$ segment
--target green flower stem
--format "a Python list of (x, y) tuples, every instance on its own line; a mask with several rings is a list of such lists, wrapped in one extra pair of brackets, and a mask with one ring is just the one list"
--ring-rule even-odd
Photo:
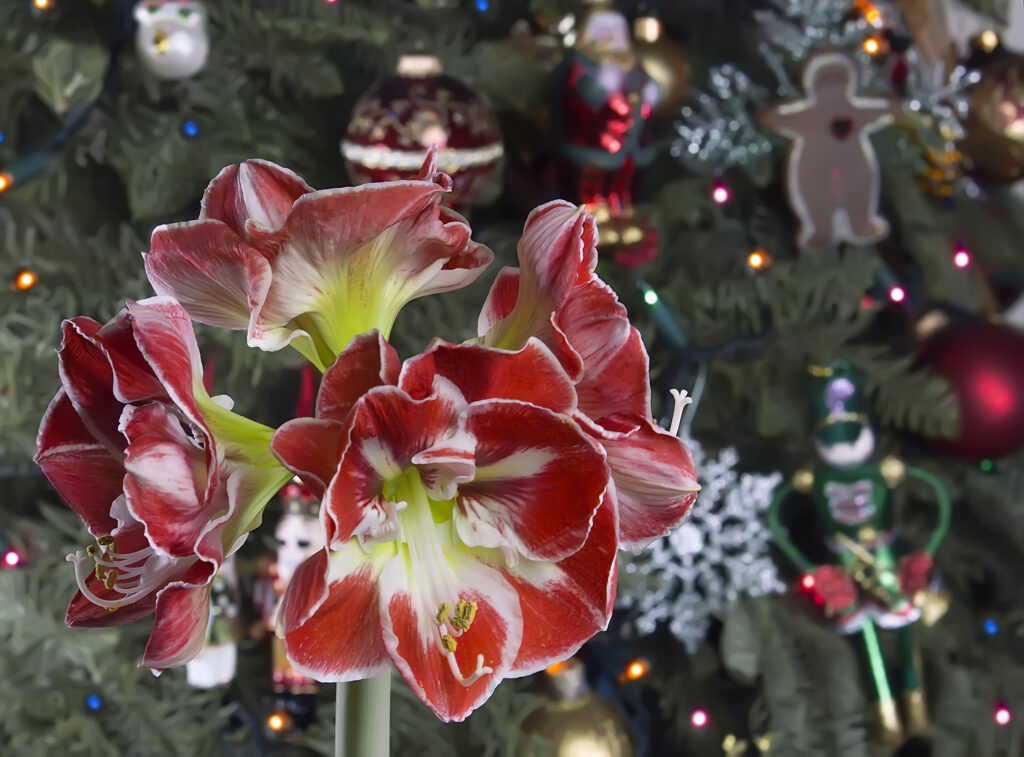
[(371, 679), (336, 684), (336, 718), (335, 757), (388, 757), (390, 749), (389, 743), (390, 729), (390, 694), (391, 674), (390, 670)]

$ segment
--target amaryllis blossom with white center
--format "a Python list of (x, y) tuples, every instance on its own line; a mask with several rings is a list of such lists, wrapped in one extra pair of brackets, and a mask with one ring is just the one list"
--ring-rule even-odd
[(603, 451), (572, 421), (577, 395), (559, 362), (538, 340), (530, 340), (517, 352), (439, 342), (401, 366), (396, 353), (376, 331), (355, 338), (325, 375), (317, 403), (317, 417), (286, 422), (274, 435), (273, 450), (324, 501), (320, 515), (328, 537), (327, 548), (300, 566), (286, 592), (279, 619), (289, 657), (295, 668), (321, 681), (346, 681), (376, 676), (393, 663), (414, 692), (443, 720), (462, 720), (488, 697), (501, 678), (531, 674), (574, 653), (587, 639), (606, 626), (613, 605), (617, 543), (615, 508), (608, 501), (608, 472)]
[(479, 317), (480, 344), (515, 350), (532, 338), (538, 338), (552, 349), (571, 378), (579, 400), (573, 418), (605, 450), (614, 482), (614, 494), (619, 514), (619, 537), (623, 547), (638, 547), (666, 534), (686, 517), (699, 489), (691, 459), (682, 441), (652, 421), (647, 353), (638, 331), (630, 323), (614, 292), (595, 274), (597, 234), (594, 218), (565, 201), (553, 201), (534, 210), (527, 220), (518, 249), (520, 267), (500, 270)]
[(452, 189), (451, 178), (436, 171), (436, 149), (432, 149), (417, 179), (315, 191), (293, 172), (264, 160), (250, 160), (225, 168), (206, 189), (199, 220), (157, 227), (144, 265), (156, 293), (175, 296), (196, 321), (225, 328), (248, 330), (248, 345), (274, 351), (290, 344), (323, 371), (354, 336), (376, 328), (387, 337), (399, 311), (406, 303), (421, 296), (458, 289), (473, 282), (494, 257), (490, 250), (470, 240), (471, 230), (462, 216), (441, 204), (442, 196)]
[(171, 298), (157, 297), (130, 304), (105, 326), (84, 316), (65, 321), (58, 363), (62, 384), (40, 424), (35, 460), (54, 486), (86, 525), (96, 542), (67, 559), (74, 563), (79, 589), (68, 607), (66, 622), (72, 626), (109, 626), (127, 623), (155, 612), (155, 623), (141, 663), (157, 670), (184, 664), (201, 651), (209, 617), (210, 583), (223, 559), (241, 544), (246, 534), (259, 523), (263, 506), (290, 476), (270, 452), (271, 429), (230, 412), (207, 395), (203, 387), (200, 357), (188, 314)]

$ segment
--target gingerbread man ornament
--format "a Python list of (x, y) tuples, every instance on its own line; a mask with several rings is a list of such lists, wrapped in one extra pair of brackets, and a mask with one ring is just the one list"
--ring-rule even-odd
[(759, 119), (763, 126), (792, 140), (786, 163), (786, 178), (789, 202), (800, 223), (797, 244), (802, 247), (834, 245), (844, 242), (867, 245), (888, 235), (889, 225), (878, 213), (881, 177), (878, 159), (869, 138), (870, 134), (894, 121), (895, 104), (887, 99), (857, 96), (858, 74), (854, 61), (838, 51), (814, 54), (807, 62), (802, 75), (803, 98), (777, 104), (761, 112)]

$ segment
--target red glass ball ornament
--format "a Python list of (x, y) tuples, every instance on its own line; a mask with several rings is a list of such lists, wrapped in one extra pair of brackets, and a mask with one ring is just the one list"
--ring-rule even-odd
[(917, 363), (926, 365), (949, 381), (957, 399), (960, 413), (960, 431), (953, 439), (934, 439), (935, 446), (954, 457), (973, 462), (1004, 457), (1024, 447), (1024, 331), (1007, 326), (981, 321), (951, 326), (930, 337), (919, 353)]
[(452, 177), (455, 187), (445, 201), (452, 205), (473, 204), (486, 191), (496, 172), (503, 150), (502, 138), (496, 117), (480, 98), (461, 82), (442, 73), (438, 58), (426, 55), (409, 55), (400, 57), (397, 75), (378, 83), (357, 101), (342, 147), (351, 181), (356, 184), (414, 178), (422, 165), (427, 149), (435, 143), (438, 147), (438, 168)]

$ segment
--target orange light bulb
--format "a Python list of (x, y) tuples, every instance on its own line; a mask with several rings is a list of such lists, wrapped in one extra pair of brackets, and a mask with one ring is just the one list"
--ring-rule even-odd
[(38, 281), (38, 277), (36, 273), (28, 269), (24, 269), (15, 274), (14, 284), (14, 288), (19, 291), (27, 291), (36, 285)]
[(629, 663), (624, 673), (624, 677), (628, 680), (635, 681), (645, 676), (650, 671), (650, 665), (646, 660), (638, 659)]
[(772, 259), (769, 253), (761, 248), (753, 251), (748, 255), (747, 262), (748, 266), (755, 270), (761, 270), (770, 267)]
[(4, 172), (0, 172), (0, 193), (4, 192), (11, 187), (14, 183), (14, 179), (12, 175), (8, 173)]
[(52, 4), (51, 0), (33, 0), (34, 7), (40, 10), (48, 10)]
[(562, 661), (553, 664), (547, 667), (546, 671), (549, 675), (556, 676), (562, 673), (568, 665), (568, 661)]
[(285, 725), (285, 719), (280, 713), (272, 713), (267, 720), (267, 726), (273, 731), (278, 732), (284, 729)]
[(878, 39), (873, 37), (869, 37), (863, 41), (863, 47), (864, 51), (871, 55), (877, 54), (881, 50), (881, 45)]

